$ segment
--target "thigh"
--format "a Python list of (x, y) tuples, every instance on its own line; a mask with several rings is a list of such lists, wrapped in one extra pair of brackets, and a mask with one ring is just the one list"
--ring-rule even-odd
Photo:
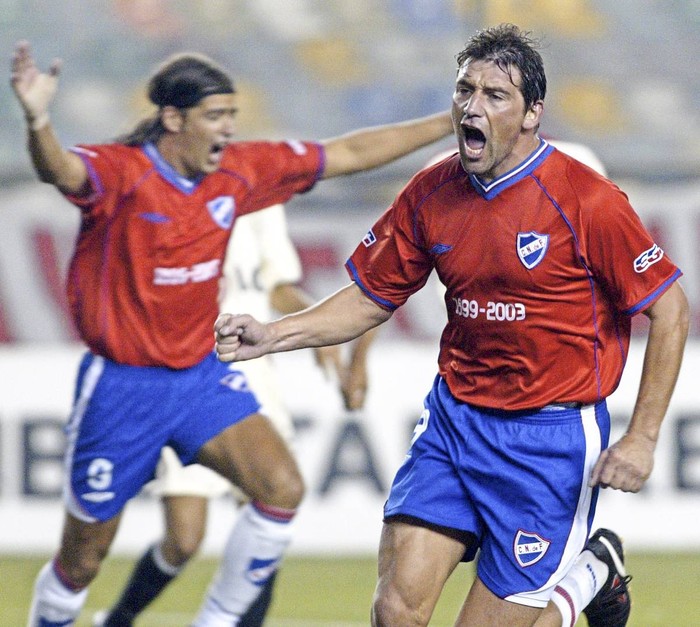
[(594, 511), (594, 492), (587, 484), (587, 478), (600, 453), (601, 435), (594, 407), (557, 411), (545, 411), (511, 417), (474, 412), (475, 427), (468, 456), (464, 461), (471, 480), (471, 494), (488, 530), (483, 536), (477, 576), (498, 597), (528, 606), (544, 607), (550, 598), (553, 587), (565, 574), (585, 543)]
[(248, 497), (270, 505), (286, 508), (295, 508), (302, 497), (303, 483), (296, 463), (286, 443), (269, 419), (260, 414), (254, 414), (229, 427), (208, 441), (200, 450), (198, 458), (199, 463), (211, 468), (237, 485)]
[(457, 565), (462, 559), (468, 547), (459, 539), (430, 527), (394, 519), (384, 523), (380, 542), (378, 562), (378, 580), (375, 596), (375, 606), (383, 607), (389, 616), (399, 617), (405, 609), (413, 616), (420, 615), (423, 624), (427, 624), (442, 591), (444, 584)]

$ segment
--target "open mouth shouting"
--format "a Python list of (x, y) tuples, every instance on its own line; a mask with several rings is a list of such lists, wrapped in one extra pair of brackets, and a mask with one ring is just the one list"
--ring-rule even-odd
[(225, 148), (229, 143), (225, 141), (221, 141), (223, 142), (218, 142), (211, 145), (209, 153), (209, 159), (210, 164), (214, 165), (218, 165), (220, 162)]
[(465, 154), (468, 159), (478, 160), (482, 157), (486, 143), (486, 138), (483, 132), (476, 128), (468, 126), (462, 125), (463, 142), (465, 149)]

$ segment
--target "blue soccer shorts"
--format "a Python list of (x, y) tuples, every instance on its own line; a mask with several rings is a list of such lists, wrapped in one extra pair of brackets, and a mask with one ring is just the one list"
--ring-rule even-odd
[(431, 524), (474, 534), (477, 540), (465, 556), (465, 562), (474, 559), (479, 548), (477, 576), (497, 597), (525, 605), (544, 608), (554, 587), (562, 579), (584, 546), (592, 524), (599, 489), (587, 487), (589, 476), (601, 452), (608, 445), (610, 420), (605, 402), (583, 407), (554, 406), (535, 411), (507, 412), (474, 407), (454, 399), (442, 377), (438, 376), (424, 403), (425, 409), (416, 426), (409, 451), (394, 480), (384, 511), (385, 521), (396, 515), (410, 516)]
[(227, 428), (259, 410), (259, 403), (249, 388), (245, 376), (233, 366), (219, 361), (213, 352), (192, 368), (176, 370), (163, 367), (139, 367), (120, 364), (87, 352), (80, 366), (72, 412), (66, 428), (67, 437), (65, 498), (68, 511), (80, 519), (89, 522), (106, 521), (121, 511), (125, 504), (154, 476), (162, 448), (167, 445), (173, 448), (184, 465), (194, 462), (201, 446)]

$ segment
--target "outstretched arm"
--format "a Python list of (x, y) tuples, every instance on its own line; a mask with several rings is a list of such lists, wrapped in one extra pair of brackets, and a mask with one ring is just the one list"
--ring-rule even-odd
[(322, 301), (298, 313), (289, 315), (266, 324), (260, 323), (249, 315), (220, 314), (215, 324), (216, 350), (220, 360), (228, 362), (249, 360), (271, 353), (343, 343), (353, 339), (390, 318), (391, 312), (382, 308), (364, 294), (354, 282)]
[(338, 176), (382, 166), (445, 137), (453, 132), (450, 112), (446, 112), (399, 123), (362, 129), (334, 138), (321, 141), (325, 148), (326, 162), (323, 178)]
[(653, 457), (661, 425), (667, 410), (680, 368), (689, 325), (689, 311), (688, 302), (680, 285), (676, 281), (645, 313), (651, 321), (639, 390), (632, 417), (625, 435), (617, 442), (602, 453), (592, 473), (590, 484), (633, 492), (638, 492), (650, 475), (653, 467)]
[(47, 72), (42, 73), (37, 67), (28, 42), (20, 41), (16, 46), (12, 59), (11, 72), (11, 86), (24, 112), (28, 135), (28, 151), (40, 180), (54, 185), (66, 193), (77, 194), (83, 189), (87, 181), (87, 171), (83, 162), (78, 156), (63, 149), (57, 138), (50, 122), (49, 107), (55, 96), (62, 62), (56, 59), (52, 63)]

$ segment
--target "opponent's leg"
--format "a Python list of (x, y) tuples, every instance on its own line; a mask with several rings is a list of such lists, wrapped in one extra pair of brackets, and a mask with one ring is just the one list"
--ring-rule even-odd
[(76, 518), (70, 514), (66, 513), (60, 549), (54, 559), (43, 567), (36, 580), (29, 616), (28, 627), (50, 627), (54, 625), (68, 626), (73, 624), (79, 615), (87, 597), (87, 587), (97, 574), (101, 563), (108, 551), (118, 528), (120, 515), (102, 523), (87, 523)]
[(241, 617), (255, 600), (277, 567), (291, 539), (291, 521), (303, 496), (303, 481), (293, 458), (285, 442), (267, 418), (258, 413), (228, 428), (210, 441), (201, 450), (197, 461), (212, 468), (240, 487), (253, 500), (242, 508), (241, 514), (227, 542), (218, 572), (197, 618), (193, 624), (197, 627), (212, 627), (236, 625)]

